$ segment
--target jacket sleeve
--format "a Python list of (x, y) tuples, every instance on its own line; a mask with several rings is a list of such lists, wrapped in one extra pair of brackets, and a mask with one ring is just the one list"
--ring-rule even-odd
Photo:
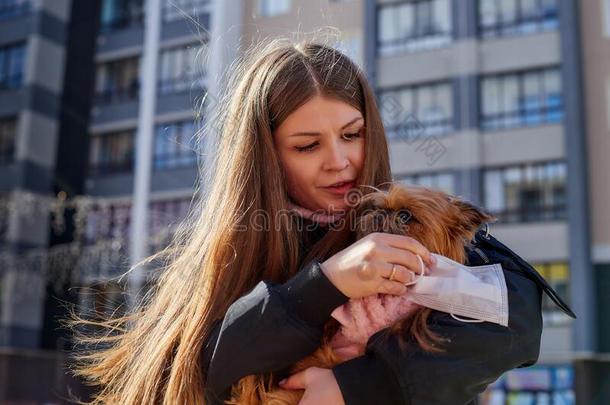
[[(509, 324), (507, 328), (490, 322), (476, 323), (461, 322), (442, 312), (433, 311), (429, 319), (429, 327), (433, 331), (451, 340), (443, 345), (447, 352), (431, 354), (420, 349), (409, 335), (403, 337), (407, 343), (402, 351), (398, 343), (399, 337), (378, 332), (369, 339), (365, 355), (336, 366), (333, 371), (342, 392), (346, 405), (361, 405), (373, 403), (415, 405), (440, 404), (465, 404), (475, 400), (478, 394), (509, 369), (533, 365), (538, 359), (542, 332), (541, 297), (543, 290), (550, 294), (548, 285), (540, 281), (534, 269), (514, 253), (489, 235), (487, 241), (481, 240), (478, 249), (485, 262), (501, 263), (507, 284), (509, 307)], [(562, 302), (561, 308), (573, 315), (567, 306)], [(469, 259), (477, 257), (469, 255)]]
[(261, 281), (249, 292), (234, 302), (228, 309), (222, 321), (216, 323), (202, 351), (202, 363), (207, 375), (205, 385), (206, 397), (213, 403), (222, 403), (222, 399), (227, 399), (232, 385), (246, 375), (273, 371), (280, 372), (311, 353), (319, 347), (324, 324), (334, 309), (350, 299), (334, 286), (322, 271), (317, 260), (313, 260), (302, 268), (299, 272), (284, 284)]

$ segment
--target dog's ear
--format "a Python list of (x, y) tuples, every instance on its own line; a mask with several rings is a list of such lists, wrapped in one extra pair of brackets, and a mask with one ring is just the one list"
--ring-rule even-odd
[(385, 209), (385, 205), (387, 200), (385, 193), (381, 192), (372, 192), (361, 197), (361, 199), (358, 204), (357, 209), (359, 215)]
[(466, 223), (464, 225), (468, 228), (474, 230), (478, 229), (482, 224), (495, 221), (497, 218), (487, 212), (482, 208), (467, 201), (456, 197), (451, 196), (448, 198), (451, 203), (459, 209), (462, 216)]

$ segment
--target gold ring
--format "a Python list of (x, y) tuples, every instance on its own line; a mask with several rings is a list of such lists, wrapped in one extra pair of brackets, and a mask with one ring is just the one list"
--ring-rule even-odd
[(389, 280), (392, 281), (393, 281), (395, 274), (396, 270), (395, 265), (394, 263), (392, 266), (392, 271), (389, 277)]

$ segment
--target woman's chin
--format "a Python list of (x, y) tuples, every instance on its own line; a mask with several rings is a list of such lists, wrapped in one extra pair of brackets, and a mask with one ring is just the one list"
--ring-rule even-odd
[(347, 205), (342, 201), (338, 202), (334, 201), (326, 205), (325, 211), (329, 214), (340, 214), (344, 213), (347, 207)]

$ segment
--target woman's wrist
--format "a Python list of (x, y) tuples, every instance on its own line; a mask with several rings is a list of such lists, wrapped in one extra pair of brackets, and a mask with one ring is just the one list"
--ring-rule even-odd
[(304, 320), (313, 325), (321, 327), (328, 319), (333, 310), (348, 301), (350, 298), (343, 294), (327, 277), (322, 270), (319, 261), (315, 259), (305, 265), (299, 272), (280, 287), (279, 291), (282, 296), (290, 307), (294, 311)]

